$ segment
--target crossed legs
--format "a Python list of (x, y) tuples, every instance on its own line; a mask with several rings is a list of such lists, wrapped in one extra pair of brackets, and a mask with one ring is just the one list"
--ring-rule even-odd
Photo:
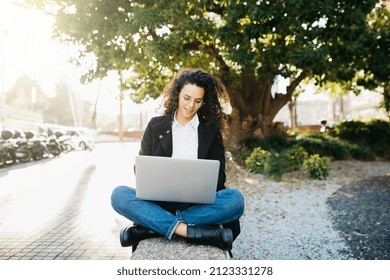
[(231, 189), (227, 189), (217, 192), (214, 204), (194, 204), (182, 210), (176, 210), (176, 213), (172, 213), (166, 210), (156, 203), (148, 201), (137, 199), (135, 195), (135, 189), (125, 186), (120, 186), (115, 188), (112, 194), (111, 203), (114, 210), (123, 216), (146, 229), (170, 239), (175, 235), (187, 238), (187, 241), (195, 243), (205, 241), (203, 236), (219, 235), (221, 238), (230, 239), (231, 230), (227, 229), (223, 232), (205, 227), (200, 228), (199, 226), (215, 225), (227, 223), (237, 219), (243, 214), (244, 208), (244, 201), (240, 192)]

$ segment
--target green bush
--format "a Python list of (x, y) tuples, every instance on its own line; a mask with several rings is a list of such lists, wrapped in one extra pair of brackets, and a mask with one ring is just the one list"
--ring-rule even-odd
[(336, 137), (320, 132), (309, 132), (301, 133), (295, 132), (289, 135), (270, 135), (264, 139), (248, 138), (240, 143), (238, 152), (239, 156), (238, 160), (246, 165), (248, 170), (255, 173), (261, 173), (275, 179), (280, 179), (285, 172), (297, 170), (302, 168), (307, 171), (312, 178), (321, 179), (325, 179), (328, 175), (330, 163), (330, 158), (338, 160), (345, 160), (351, 158), (362, 160), (373, 160), (377, 156), (390, 159), (390, 123), (382, 120), (374, 120), (366, 123), (359, 121), (354, 121), (342, 122), (335, 127)]
[(254, 149), (248, 158), (246, 158), (245, 163), (247, 168), (250, 172), (259, 173), (265, 173), (266, 170), (268, 166), (269, 160), (271, 153), (259, 147)]
[(344, 160), (349, 158), (350, 156), (349, 150), (349, 146), (348, 142), (332, 137), (323, 133), (318, 132), (312, 133), (305, 133), (298, 135), (296, 141), (298, 145), (302, 147), (311, 155), (318, 154), (321, 156), (328, 156), (338, 160)]
[(296, 140), (298, 145), (302, 147), (310, 154), (324, 154), (325, 152), (324, 144), (322, 140), (318, 138), (314, 138), (308, 135), (302, 134), (304, 135), (299, 135)]
[[(371, 150), (376, 156), (390, 159), (390, 122), (382, 120), (375, 119), (367, 122), (357, 121), (347, 121), (339, 123), (335, 128), (336, 136), (351, 143), (356, 144), (368, 146)], [(359, 159), (360, 155), (355, 153), (353, 157)]]
[(329, 174), (330, 163), (330, 159), (327, 157), (322, 157), (318, 154), (314, 154), (304, 161), (303, 166), (303, 167), (309, 174), (311, 178), (323, 180), (324, 179), (326, 179)]
[(327, 148), (326, 147), (327, 152), (322, 156), (328, 156), (332, 157), (337, 160), (345, 160), (350, 158), (349, 145), (349, 143), (345, 141), (335, 138), (329, 138), (325, 145)]
[(351, 142), (364, 144), (367, 140), (368, 130), (368, 128), (364, 122), (360, 121), (345, 121), (336, 125), (334, 129), (335, 129), (336, 136), (340, 138)]
[(247, 149), (252, 150), (255, 148), (260, 147), (261, 140), (257, 138), (253, 137), (249, 137), (245, 139), (240, 141), (238, 144), (239, 148), (243, 149), (243, 148)]
[(260, 139), (252, 137), (247, 138), (243, 140), (238, 143), (238, 147), (234, 153), (236, 158), (240, 162), (244, 162), (251, 154), (255, 148), (262, 148), (263, 150), (279, 152), (284, 150), (287, 148), (292, 146), (292, 137), (291, 139), (287, 136), (275, 134), (272, 134), (267, 137), (263, 139)]
[(349, 150), (352, 157), (352, 158), (360, 160), (373, 160), (375, 159), (375, 155), (373, 151), (368, 147), (363, 145), (357, 144), (350, 144), (349, 146)]
[(245, 163), (245, 161), (251, 154), (254, 149), (260, 147), (261, 140), (253, 137), (249, 137), (239, 142), (237, 147), (234, 152), (235, 158), (238, 162), (243, 163)]
[(268, 159), (268, 162), (265, 169), (264, 173), (271, 178), (276, 180), (280, 180), (285, 172), (287, 172), (291, 170), (291, 166), (289, 161), (287, 159), (285, 151), (284, 153), (272, 152), (274, 153), (271, 153)]
[(252, 137), (247, 138), (239, 142), (238, 147), (239, 145), (239, 149), (254, 151), (252, 150), (259, 147), (265, 150), (268, 150), (281, 151), (287, 148), (292, 146), (292, 142), (290, 141), (294, 138), (284, 135), (274, 134), (272, 134), (263, 139), (260, 139)]
[(261, 147), (266, 150), (270, 151), (271, 150), (275, 151), (280, 152), (292, 146), (291, 141), (291, 140), (288, 136), (284, 135), (274, 134), (272, 134), (267, 137), (259, 142), (260, 147)]
[(370, 121), (366, 123), (368, 128), (368, 136), (369, 140), (368, 141), (370, 145), (374, 145), (378, 143), (379, 142), (386, 142), (390, 144), (390, 122), (388, 121), (381, 120), (377, 119)]
[(373, 152), (378, 156), (384, 158), (390, 159), (390, 123), (382, 120), (373, 120), (367, 123), (369, 133), (368, 134), (368, 139), (367, 141)]
[(308, 155), (304, 148), (297, 145), (294, 145), (294, 146), (286, 151), (286, 158), (289, 164), (289, 171), (297, 170), (301, 168), (304, 162)]
[(247, 147), (244, 147), (240, 149), (235, 153), (236, 159), (239, 162), (245, 162), (245, 161), (251, 154), (253, 150)]
[(245, 162), (248, 170), (251, 172), (264, 174), (276, 180), (280, 180), (285, 172), (301, 169), (302, 165), (308, 154), (302, 147), (297, 146), (293, 146), (292, 148), (284, 150), (280, 152), (274, 151), (267, 151), (261, 148), (255, 148), (251, 154), (246, 160)]

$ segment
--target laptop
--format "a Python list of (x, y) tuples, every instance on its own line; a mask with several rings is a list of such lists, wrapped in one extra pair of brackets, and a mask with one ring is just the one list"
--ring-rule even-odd
[(206, 204), (210, 204), (214, 203), (217, 186), (220, 162), (216, 160), (194, 159), (180, 159), (168, 157), (144, 156), (136, 156), (135, 160), (136, 178), (136, 197), (144, 200), (159, 201), (180, 202)]

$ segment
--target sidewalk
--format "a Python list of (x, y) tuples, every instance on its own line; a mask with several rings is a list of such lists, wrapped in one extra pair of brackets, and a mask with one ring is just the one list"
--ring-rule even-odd
[[(129, 145), (133, 154), (137, 150), (136, 144), (107, 143), (99, 144), (95, 151), (71, 152), (58, 158), (43, 160), (22, 165), (16, 165), (0, 170), (0, 260), (119, 260), (129, 260), (131, 255), (131, 248), (121, 248), (119, 241), (119, 233), (121, 228), (130, 224), (127, 220), (119, 216), (112, 209), (110, 203), (110, 195), (113, 187), (120, 182), (129, 181), (125, 175), (130, 168)], [(107, 160), (110, 153), (114, 149), (116, 164)]]

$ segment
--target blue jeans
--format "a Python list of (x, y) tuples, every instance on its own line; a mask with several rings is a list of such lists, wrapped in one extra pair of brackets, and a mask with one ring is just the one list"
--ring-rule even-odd
[(137, 224), (152, 230), (164, 236), (169, 239), (171, 239), (176, 228), (179, 223), (183, 222), (188, 225), (211, 225), (224, 224), (236, 220), (241, 217), (244, 212), (244, 200), (242, 195), (239, 191), (231, 189), (224, 189), (217, 192), (214, 204), (200, 204), (178, 203), (155, 202), (138, 199), (136, 198), (135, 189), (125, 186), (119, 186), (112, 191), (111, 202), (112, 206), (116, 212)]

